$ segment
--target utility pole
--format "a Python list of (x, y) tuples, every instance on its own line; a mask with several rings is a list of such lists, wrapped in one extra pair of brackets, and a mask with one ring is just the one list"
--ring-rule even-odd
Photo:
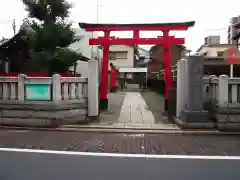
[[(99, 22), (99, 7), (104, 6), (99, 4), (99, 0), (96, 0), (96, 24), (100, 23)], [(98, 36), (98, 32), (96, 31), (97, 32), (92, 32), (92, 36), (95, 37), (96, 36), (97, 37)], [(94, 46), (92, 46), (92, 58), (93, 56), (94, 50)], [(97, 55), (98, 57), (99, 55), (98, 56), (99, 52), (98, 54), (98, 48), (96, 45)]]
[(99, 16), (98, 18), (99, 14), (99, 0), (97, 0), (96, 5), (96, 22), (98, 25), (98, 20)]
[[(98, 25), (99, 11), (99, 0), (95, 0), (97, 1), (96, 4), (96, 22)], [(99, 55), (98, 50), (98, 46), (96, 46), (97, 54), (97, 60), (99, 57), (98, 58)], [(96, 34), (92, 36), (96, 36), (97, 37), (98, 36), (98, 32), (95, 32)]]
[[(105, 6), (100, 4), (99, 5), (99, 0), (95, 0), (97, 1), (96, 4), (96, 22), (98, 25), (99, 21), (99, 7)], [(96, 32), (96, 37), (98, 34), (98, 32)]]
[(12, 26), (14, 34), (15, 36), (16, 33), (16, 20), (14, 18), (12, 22)]

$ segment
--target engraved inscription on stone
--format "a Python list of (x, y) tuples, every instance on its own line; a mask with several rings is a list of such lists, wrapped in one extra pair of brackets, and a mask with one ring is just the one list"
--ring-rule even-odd
[(187, 109), (193, 111), (200, 111), (202, 110), (203, 102), (203, 96), (202, 92), (203, 86), (203, 63), (204, 62), (202, 57), (198, 56), (190, 56), (188, 61), (187, 68), (188, 76), (187, 74), (188, 81), (187, 90), (188, 94), (187, 103)]

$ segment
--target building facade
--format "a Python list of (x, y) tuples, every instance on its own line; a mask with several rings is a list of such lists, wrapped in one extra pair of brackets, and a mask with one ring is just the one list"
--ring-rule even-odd
[(80, 53), (85, 57), (89, 59), (95, 59), (99, 57), (97, 56), (101, 56), (101, 52), (99, 55), (99, 50), (98, 46), (95, 46), (89, 45), (89, 38), (93, 38), (94, 36), (95, 35), (91, 32), (87, 32), (83, 29), (79, 28), (75, 31), (75, 37), (76, 41), (70, 45), (69, 44), (69, 48), (73, 50), (78, 53)]
[(24, 24), (23, 24), (18, 32), (10, 39), (2, 41), (0, 45), (0, 72), (3, 73), (29, 73), (34, 72), (36, 62), (35, 64), (33, 61), (30, 61), (29, 52), (29, 48), (28, 35), (32, 33), (32, 29), (26, 25)]
[(138, 47), (138, 55), (139, 57), (143, 57), (148, 58), (149, 56), (149, 51), (143, 48), (138, 46), (137, 49)]
[[(164, 47), (161, 45), (154, 45), (150, 50), (150, 59), (151, 59), (148, 64), (148, 72), (158, 72), (163, 69), (164, 61)], [(177, 64), (178, 60), (180, 60), (182, 58), (184, 50), (185, 50), (185, 46), (179, 45), (172, 45), (171, 50), (171, 64), (172, 66)]]
[(236, 48), (236, 46), (232, 44), (206, 44), (202, 45), (197, 51), (197, 54), (201, 56), (210, 57), (224, 57), (224, 55), (225, 51), (229, 49), (230, 48)]
[(99, 68), (101, 68), (102, 53), (101, 49), (96, 46), (89, 45), (89, 38), (95, 37), (94, 36), (94, 34), (90, 32), (86, 32), (84, 29), (78, 28), (75, 33), (75, 37), (76, 41), (70, 45), (69, 46), (70, 49), (78, 53), (80, 53), (83, 57), (83, 59), (79, 59), (75, 67), (71, 67), (70, 68), (71, 71), (76, 71), (77, 74), (80, 74), (85, 77), (88, 77), (88, 65), (87, 61), (90, 59), (95, 59), (99, 61)]
[(141, 47), (137, 47), (137, 53), (136, 58), (135, 67), (147, 67), (148, 63), (150, 60), (149, 51)]
[[(234, 65), (231, 67), (228, 63), (228, 59), (226, 55), (226, 51), (231, 48), (237, 50), (237, 48), (236, 44), (220, 44), (220, 36), (208, 36), (210, 37), (205, 38), (204, 44), (200, 46), (196, 53), (197, 55), (205, 57), (204, 58), (204, 74), (207, 75), (216, 75), (218, 76), (222, 74), (226, 74), (230, 76), (231, 74), (236, 77), (239, 77), (240, 75), (239, 67), (238, 62)], [(210, 39), (213, 37), (214, 41)]]
[(110, 67), (110, 63), (112, 63), (118, 68), (132, 68), (134, 67), (135, 55), (134, 50), (134, 46), (124, 45), (112, 45), (110, 46), (109, 61), (109, 70), (111, 69)]

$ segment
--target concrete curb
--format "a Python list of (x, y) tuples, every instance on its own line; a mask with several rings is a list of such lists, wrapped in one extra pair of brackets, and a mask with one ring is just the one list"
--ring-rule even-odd
[(89, 129), (89, 128), (92, 129), (119, 129), (124, 130), (128, 129), (133, 130), (173, 130), (178, 131), (182, 129), (178, 128), (173, 128), (175, 127), (171, 128), (172, 127), (165, 128), (149, 127), (151, 126), (147, 127), (137, 127), (131, 126), (133, 127), (129, 126), (125, 127), (124, 125), (120, 126), (102, 125), (101, 126), (95, 125), (97, 126), (91, 125), (64, 125), (60, 127), (63, 128), (74, 128)]
[(11, 131), (18, 130), (40, 131), (57, 132), (88, 132), (107, 133), (123, 133), (136, 134), (134, 133), (143, 134), (175, 134), (194, 135), (240, 135), (240, 132), (222, 132), (214, 130), (164, 130), (158, 129), (160, 130), (142, 129), (127, 129), (101, 128), (54, 128), (41, 128), (21, 127), (14, 127), (4, 126), (0, 126), (0, 130), (2, 129), (13, 130)]
[(216, 129), (215, 130), (217, 129), (217, 125), (214, 123), (187, 123), (178, 118), (174, 118), (174, 121), (180, 128), (185, 129), (200, 129), (207, 130), (212, 129), (212, 130)]

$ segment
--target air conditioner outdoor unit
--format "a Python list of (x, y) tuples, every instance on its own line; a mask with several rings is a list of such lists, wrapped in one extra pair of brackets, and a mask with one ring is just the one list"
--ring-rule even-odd
[(207, 39), (207, 44), (209, 45), (216, 44), (220, 44), (220, 36), (208, 36)]

